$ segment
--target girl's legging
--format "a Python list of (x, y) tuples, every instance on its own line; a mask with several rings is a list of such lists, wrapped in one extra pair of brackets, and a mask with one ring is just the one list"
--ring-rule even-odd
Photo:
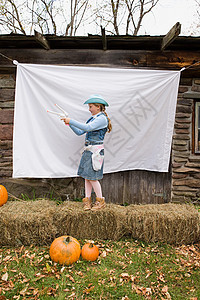
[(100, 183), (98, 180), (89, 180), (85, 179), (85, 197), (91, 197), (92, 188), (93, 188), (96, 195), (96, 197), (102, 198), (102, 191)]

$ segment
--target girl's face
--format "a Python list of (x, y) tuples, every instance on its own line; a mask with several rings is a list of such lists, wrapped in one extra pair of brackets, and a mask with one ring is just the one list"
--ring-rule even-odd
[(100, 112), (100, 106), (97, 106), (93, 104), (89, 104), (89, 110), (93, 116), (94, 115), (95, 115)]

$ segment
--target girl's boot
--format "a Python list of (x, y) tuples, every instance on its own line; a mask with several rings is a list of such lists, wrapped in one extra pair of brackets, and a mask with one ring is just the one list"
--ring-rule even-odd
[(99, 209), (105, 208), (106, 204), (105, 202), (105, 198), (104, 197), (100, 198), (96, 197), (96, 201), (94, 205), (91, 210), (94, 211), (101, 210)]
[(92, 202), (91, 197), (86, 197), (82, 199), (83, 205), (84, 203), (84, 208), (82, 209), (86, 210), (90, 210), (92, 207)]

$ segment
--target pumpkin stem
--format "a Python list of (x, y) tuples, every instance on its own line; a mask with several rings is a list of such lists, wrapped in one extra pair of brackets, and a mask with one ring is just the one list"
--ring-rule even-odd
[(93, 243), (90, 243), (89, 246), (89, 248), (93, 248), (94, 247)]
[(66, 245), (70, 243), (71, 241), (71, 237), (69, 236), (67, 236), (64, 241)]

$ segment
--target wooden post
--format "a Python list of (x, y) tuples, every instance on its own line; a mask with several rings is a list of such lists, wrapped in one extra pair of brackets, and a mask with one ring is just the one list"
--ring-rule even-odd
[(101, 25), (102, 42), (103, 44), (103, 50), (107, 50), (107, 41), (105, 31), (105, 27), (104, 29)]
[(43, 48), (47, 50), (50, 50), (50, 46), (48, 42), (44, 36), (35, 30), (34, 29), (35, 37), (36, 41), (41, 45), (42, 45)]
[(161, 47), (161, 51), (165, 50), (167, 47), (168, 46), (175, 40), (180, 33), (181, 31), (181, 25), (178, 21), (171, 29), (163, 38)]

